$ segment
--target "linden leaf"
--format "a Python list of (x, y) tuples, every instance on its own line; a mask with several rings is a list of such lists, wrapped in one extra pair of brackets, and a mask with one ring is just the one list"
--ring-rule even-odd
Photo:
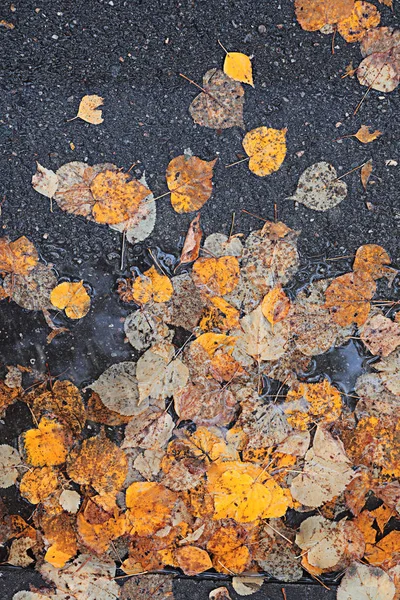
[(150, 190), (138, 180), (130, 179), (129, 173), (118, 172), (111, 170), (105, 170), (96, 175), (90, 184), (90, 190), (94, 199), (94, 204), (92, 210), (92, 214), (95, 221), (99, 223), (112, 225), (127, 221), (136, 215), (139, 209), (141, 202), (151, 194)]
[(396, 593), (396, 589), (392, 580), (388, 574), (380, 568), (366, 565), (358, 562), (353, 562), (346, 572), (341, 582), (337, 591), (337, 600), (394, 600)]
[(53, 198), (58, 188), (58, 178), (56, 173), (44, 167), (37, 161), (37, 171), (33, 176), (31, 182), (34, 189), (39, 193), (49, 198)]
[(126, 505), (128, 509), (127, 515), (127, 529), (131, 536), (135, 533), (141, 536), (147, 536), (153, 534), (158, 530), (165, 526), (170, 517), (177, 498), (176, 494), (162, 485), (154, 482), (134, 482), (126, 489)]
[(354, 0), (335, 0), (335, 3), (328, 0), (295, 0), (295, 9), (297, 19), (302, 28), (307, 31), (314, 31), (319, 30), (327, 24), (334, 24), (350, 16), (354, 7)]
[(377, 8), (372, 4), (363, 0), (356, 0), (351, 14), (346, 18), (340, 20), (337, 29), (338, 31), (346, 41), (351, 43), (361, 41), (366, 34), (368, 30), (377, 27), (380, 22), (380, 14)]
[(65, 429), (58, 423), (45, 417), (40, 420), (37, 429), (30, 429), (23, 434), (23, 440), (28, 463), (36, 467), (62, 465), (65, 462), (68, 454), (68, 442)]
[(52, 467), (33, 468), (23, 476), (20, 483), (20, 494), (32, 504), (38, 504), (50, 496), (58, 487), (58, 472)]
[(77, 518), (77, 529), (80, 539), (87, 549), (99, 555), (107, 552), (113, 540), (115, 540), (125, 534), (125, 518), (123, 517), (110, 518), (100, 523), (92, 523), (85, 518), (84, 514), (80, 513)]
[(295, 194), (289, 198), (295, 201), (303, 204), (308, 208), (318, 211), (325, 211), (334, 207), (344, 200), (347, 195), (347, 186), (344, 181), (337, 178), (337, 173), (334, 167), (326, 162), (320, 162), (312, 165), (303, 172), (299, 179)]
[(20, 275), (26, 275), (37, 265), (39, 258), (35, 247), (24, 235), (13, 242), (11, 242), (6, 238), (0, 238), (0, 273)]
[(288, 423), (293, 427), (302, 430), (306, 430), (309, 424), (317, 422), (330, 423), (336, 420), (340, 417), (342, 410), (342, 402), (341, 395), (338, 389), (331, 384), (326, 378), (322, 382), (306, 384), (300, 383), (293, 389), (289, 390), (285, 399), (284, 411), (288, 416)]
[(281, 285), (279, 284), (268, 292), (261, 303), (261, 309), (264, 316), (272, 326), (281, 321), (286, 317), (290, 309), (290, 301), (289, 299), (283, 290)]
[(325, 307), (329, 309), (333, 319), (336, 323), (342, 326), (346, 326), (355, 323), (359, 326), (363, 325), (367, 318), (371, 307), (370, 302), (376, 290), (376, 282), (370, 277), (368, 273), (356, 271), (335, 278), (326, 290), (325, 295), (326, 300)]
[(375, 280), (388, 275), (394, 271), (387, 267), (391, 262), (391, 260), (388, 254), (384, 248), (375, 244), (367, 244), (359, 247), (356, 253), (353, 265), (353, 271), (366, 274)]
[(91, 485), (99, 494), (114, 493), (120, 490), (125, 480), (128, 468), (127, 458), (123, 451), (102, 434), (102, 435), (84, 440), (79, 448), (74, 449), (69, 455), (68, 459), (67, 470), (69, 476), (72, 480), (81, 485)]
[(102, 109), (98, 110), (98, 107), (103, 105), (104, 99), (97, 95), (85, 95), (81, 100), (76, 118), (80, 118), (85, 121), (92, 124), (101, 124), (104, 120), (102, 117)]
[(248, 84), (254, 87), (253, 80), (251, 58), (244, 54), (237, 52), (227, 52), (225, 57), (223, 69), (226, 75), (237, 81)]
[(167, 168), (166, 173), (167, 186), (171, 193), (171, 203), (175, 211), (179, 213), (191, 212), (199, 210), (206, 202), (210, 197), (212, 193), (212, 183), (213, 169), (217, 159), (209, 162), (202, 160), (195, 156), (181, 155), (171, 160)]
[(238, 259), (233, 256), (225, 256), (218, 258), (199, 258), (193, 265), (192, 277), (196, 286), (206, 293), (218, 296), (222, 296), (232, 291), (236, 286), (239, 280), (240, 273)]
[(269, 175), (280, 168), (286, 156), (286, 138), (287, 128), (280, 130), (264, 127), (260, 127), (247, 132), (242, 143), (246, 154), (250, 157), (249, 164), (249, 169), (257, 175), (263, 177)]
[(17, 467), (20, 465), (21, 461), (19, 454), (17, 450), (11, 446), (4, 444), (0, 445), (0, 488), (7, 488), (15, 484), (17, 480), (18, 476), (18, 472)]
[(192, 102), (189, 108), (189, 111), (195, 123), (205, 127), (216, 129), (224, 129), (236, 126), (244, 128), (243, 116), (244, 96), (244, 90), (240, 83), (236, 82), (229, 77), (222, 71), (218, 69), (212, 69), (207, 71), (203, 78), (203, 87), (204, 91), (197, 96)]
[(76, 282), (64, 282), (56, 286), (52, 291), (50, 295), (50, 300), (53, 306), (59, 309), (64, 310), (67, 316), (72, 319), (79, 319), (85, 316), (90, 309), (90, 297), (83, 284), (83, 280)]
[(289, 334), (289, 330), (284, 322), (278, 323), (273, 327), (264, 316), (260, 306), (239, 320), (244, 333), (242, 339), (244, 352), (251, 356), (257, 360), (276, 360), (284, 354), (288, 340)]
[(154, 266), (134, 279), (131, 288), (131, 293), (128, 301), (133, 301), (140, 305), (148, 303), (152, 300), (158, 303), (167, 302), (172, 296), (174, 290), (170, 279), (165, 275), (160, 275)]
[(174, 557), (178, 565), (186, 575), (193, 576), (199, 574), (212, 568), (212, 563), (208, 553), (200, 548), (193, 546), (185, 546), (174, 551)]

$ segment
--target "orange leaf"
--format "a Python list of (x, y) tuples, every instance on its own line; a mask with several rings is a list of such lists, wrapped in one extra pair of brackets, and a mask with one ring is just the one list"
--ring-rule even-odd
[(0, 238), (0, 272), (7, 273), (12, 273), (18, 275), (27, 275), (37, 264), (39, 259), (38, 254), (33, 244), (24, 236), (11, 243), (7, 238)]
[(176, 494), (162, 485), (152, 482), (135, 482), (130, 485), (126, 492), (126, 505), (129, 510), (127, 514), (127, 528), (131, 536), (135, 533), (141, 536), (145, 536), (153, 534), (165, 525), (170, 517), (176, 501)]
[(354, 0), (335, 0), (333, 3), (332, 0), (295, 0), (295, 8), (297, 20), (303, 29), (307, 31), (316, 31), (328, 24), (334, 24), (350, 16), (354, 7)]
[(96, 202), (91, 211), (96, 222), (109, 225), (121, 223), (128, 220), (136, 214), (139, 208), (141, 201), (152, 193), (145, 185), (136, 180), (130, 180), (130, 174), (108, 170), (98, 174), (91, 182), (90, 189)]
[(38, 428), (29, 430), (24, 433), (23, 437), (28, 463), (36, 467), (61, 465), (65, 462), (68, 452), (68, 446), (65, 429), (58, 423), (45, 417), (43, 417), (39, 423)]
[(356, 272), (345, 274), (334, 279), (325, 292), (325, 307), (329, 309), (333, 319), (336, 323), (342, 326), (347, 326), (356, 323), (359, 327), (365, 322), (370, 311), (370, 302), (376, 290), (376, 285), (373, 279), (368, 275), (370, 273)]
[(178, 265), (182, 264), (186, 264), (192, 262), (198, 258), (200, 247), (201, 240), (203, 233), (200, 224), (200, 213), (198, 213), (195, 218), (191, 222), (188, 231), (186, 235), (180, 258)]
[(85, 316), (88, 312), (90, 308), (90, 298), (83, 284), (83, 279), (79, 282), (64, 282), (56, 286), (52, 291), (50, 295), (50, 300), (54, 307), (65, 311), (67, 316), (72, 319), (79, 319)]
[(174, 291), (170, 279), (166, 276), (158, 273), (154, 266), (153, 266), (141, 276), (136, 277), (132, 285), (132, 300), (139, 304), (144, 304), (152, 300), (158, 303), (167, 302), (171, 297)]
[(212, 295), (223, 296), (231, 292), (236, 286), (239, 280), (239, 263), (237, 258), (233, 256), (225, 256), (218, 258), (200, 258), (194, 263), (192, 275), (195, 285), (205, 292)]
[(361, 182), (365, 191), (367, 191), (367, 187), (373, 168), (372, 159), (370, 159), (361, 169), (360, 174)]
[(38, 504), (50, 496), (58, 487), (58, 473), (54, 468), (45, 466), (47, 467), (35, 468), (27, 472), (22, 478), (20, 484), (20, 494), (32, 504)]
[(217, 159), (208, 162), (194, 156), (181, 155), (171, 160), (167, 168), (166, 174), (167, 186), (171, 193), (171, 203), (175, 211), (179, 213), (192, 212), (200, 209), (210, 197), (212, 193), (212, 184), (213, 168)]
[[(380, 22), (380, 14), (377, 8), (369, 2), (361, 0), (356, 0), (352, 13), (346, 18), (339, 21), (338, 26), (338, 31), (346, 41), (351, 43), (361, 41), (369, 29), (377, 27)], [(358, 138), (361, 142), (366, 143), (362, 139)]]
[(283, 290), (281, 285), (277, 285), (267, 293), (262, 302), (261, 307), (262, 312), (266, 319), (270, 322), (272, 326), (276, 323), (282, 321), (287, 315), (290, 309), (290, 301)]
[(174, 558), (179, 566), (186, 575), (193, 576), (199, 574), (212, 568), (212, 562), (207, 552), (194, 546), (185, 546), (174, 551)]
[(358, 248), (353, 265), (353, 271), (366, 274), (375, 280), (385, 276), (389, 270), (386, 266), (390, 264), (391, 260), (388, 254), (384, 248), (378, 245), (372, 244), (367, 244)]
[(358, 131), (354, 135), (360, 142), (365, 144), (373, 141), (382, 135), (382, 132), (378, 130), (373, 131), (375, 132), (370, 132), (370, 127), (368, 126), (362, 125)]

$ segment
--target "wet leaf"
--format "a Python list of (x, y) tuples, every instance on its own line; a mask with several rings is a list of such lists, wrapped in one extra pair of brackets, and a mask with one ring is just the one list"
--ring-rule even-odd
[(353, 265), (353, 270), (356, 272), (365, 273), (373, 279), (375, 280), (393, 273), (393, 270), (387, 267), (391, 262), (391, 260), (388, 254), (384, 248), (375, 244), (367, 244), (359, 247), (356, 253)]
[(400, 349), (397, 349), (388, 356), (382, 359), (377, 363), (374, 364), (374, 368), (378, 370), (380, 374), (380, 377), (387, 389), (394, 394), (398, 396), (400, 395), (400, 381), (399, 377), (400, 367)]
[(149, 189), (139, 181), (134, 179), (130, 179), (130, 175), (119, 171), (109, 170), (104, 170), (95, 176), (90, 184), (90, 190), (94, 199), (94, 204), (92, 208), (92, 214), (95, 221), (99, 223), (114, 225), (128, 220), (137, 214), (141, 201), (148, 197), (151, 193)]
[(333, 166), (326, 162), (320, 162), (312, 165), (305, 170), (300, 177), (295, 194), (289, 198), (295, 201), (303, 204), (308, 208), (318, 211), (326, 211), (338, 205), (347, 195), (347, 184), (342, 180), (338, 179), (336, 170)]
[(108, 409), (121, 415), (128, 416), (139, 414), (145, 410), (148, 404), (144, 402), (140, 405), (139, 393), (136, 376), (136, 364), (132, 362), (126, 361), (112, 365), (102, 373), (98, 379), (88, 387), (98, 394), (102, 402)]
[(20, 483), (20, 494), (32, 504), (38, 504), (50, 496), (58, 487), (58, 472), (53, 468), (48, 466), (40, 468), (34, 468), (24, 474)]
[(102, 110), (97, 108), (102, 105), (103, 105), (104, 99), (97, 95), (85, 95), (82, 99), (80, 103), (78, 111), (77, 116), (83, 120), (91, 124), (101, 124), (104, 120), (102, 117)]
[(286, 325), (282, 322), (278, 323), (273, 327), (264, 316), (261, 307), (259, 307), (239, 320), (244, 332), (243, 340), (244, 346), (244, 351), (258, 361), (263, 360), (276, 360), (284, 354), (289, 335), (289, 331)]
[(278, 285), (267, 293), (263, 300), (261, 305), (262, 313), (272, 326), (281, 321), (287, 316), (290, 309), (290, 301), (283, 290), (281, 285)]
[(37, 161), (37, 172), (33, 175), (31, 183), (33, 188), (39, 193), (49, 198), (53, 198), (58, 188), (58, 179), (57, 174), (53, 171), (44, 167)]
[(30, 310), (48, 310), (53, 308), (50, 299), (51, 292), (57, 284), (57, 279), (53, 271), (49, 266), (38, 263), (27, 275), (16, 275), (10, 274), (5, 277), (4, 282), (4, 289), (8, 296), (21, 307)]
[(174, 557), (178, 565), (186, 575), (190, 575), (191, 576), (199, 574), (212, 568), (211, 559), (206, 551), (194, 546), (185, 546), (174, 551)]
[(131, 536), (135, 533), (141, 536), (147, 536), (153, 534), (158, 530), (165, 526), (171, 516), (172, 511), (177, 498), (175, 493), (169, 490), (162, 485), (152, 482), (135, 482), (128, 487), (126, 493), (126, 505), (129, 510), (126, 514), (127, 520), (127, 529)]
[(174, 599), (172, 578), (166, 574), (143, 574), (137, 577), (133, 576), (127, 580), (122, 587), (120, 596), (122, 600), (149, 600), (150, 598), (154, 600), (172, 600)]
[(380, 14), (377, 8), (372, 4), (363, 0), (356, 0), (351, 14), (346, 18), (340, 20), (338, 24), (338, 31), (346, 41), (351, 43), (361, 41), (369, 29), (372, 29), (378, 26), (380, 22)]
[(141, 275), (137, 276), (133, 282), (131, 288), (132, 292), (130, 295), (129, 300), (141, 305), (151, 301), (158, 302), (167, 302), (171, 297), (173, 293), (173, 286), (170, 280), (166, 275), (160, 274), (153, 265), (152, 267)]
[(154, 344), (162, 341), (172, 339), (171, 333), (162, 318), (149, 314), (142, 310), (137, 310), (129, 315), (125, 320), (124, 325), (124, 330), (129, 342), (136, 350), (141, 351), (145, 350)]
[(337, 591), (337, 600), (393, 600), (395, 596), (396, 590), (394, 583), (387, 573), (377, 567), (373, 567), (356, 562), (353, 562), (350, 566), (343, 578)]
[(316, 31), (328, 24), (334, 24), (350, 16), (354, 7), (354, 0), (338, 0), (333, 3), (328, 0), (295, 0), (295, 8), (297, 20), (303, 29), (307, 31)]
[(355, 323), (359, 326), (363, 325), (367, 318), (371, 308), (370, 301), (374, 295), (376, 290), (376, 284), (372, 278), (366, 273), (358, 271), (342, 275), (334, 279), (326, 290), (325, 295), (326, 300), (325, 305), (329, 310), (334, 321), (342, 327)]
[(181, 155), (171, 160), (167, 168), (166, 175), (167, 184), (171, 194), (171, 203), (175, 211), (179, 213), (183, 213), (197, 211), (205, 204), (212, 194), (212, 185), (213, 169), (217, 159), (209, 162), (202, 160), (195, 156)]
[(35, 546), (36, 541), (28, 537), (21, 537), (13, 540), (11, 545), (9, 554), (7, 559), (7, 563), (19, 567), (29, 567), (35, 560), (28, 554), (28, 550), (31, 550), (33, 546)]
[(207, 237), (204, 243), (204, 249), (209, 251), (214, 257), (219, 258), (223, 256), (235, 256), (239, 258), (242, 254), (243, 250), (243, 246), (239, 237), (233, 236), (229, 237), (220, 233), (214, 233), (207, 236)]
[(56, 286), (52, 291), (50, 295), (50, 300), (53, 306), (59, 309), (64, 310), (67, 316), (72, 319), (79, 319), (85, 316), (90, 311), (90, 297), (83, 284), (83, 280), (76, 282), (64, 282)]
[(371, 353), (377, 355), (385, 357), (392, 353), (400, 344), (400, 325), (385, 317), (381, 314), (375, 314), (369, 318), (360, 330), (360, 335), (361, 339)]
[(251, 58), (244, 54), (237, 52), (227, 52), (224, 61), (224, 73), (236, 81), (248, 84), (254, 87), (253, 80)]
[(244, 96), (244, 91), (240, 83), (234, 81), (219, 69), (212, 69), (207, 71), (203, 78), (203, 88), (205, 91), (199, 94), (193, 101), (190, 106), (189, 111), (194, 121), (201, 126), (217, 129), (224, 129), (237, 126), (244, 128), (243, 116)]
[(200, 247), (200, 245), (203, 233), (200, 224), (200, 213), (198, 213), (195, 218), (191, 222), (188, 231), (186, 235), (179, 262), (179, 264), (186, 264), (192, 262), (198, 258)]
[(197, 259), (193, 266), (192, 276), (195, 284), (202, 292), (218, 296), (222, 296), (231, 292), (236, 286), (239, 280), (239, 264), (237, 258), (233, 256), (224, 256), (219, 258), (201, 258)]
[(260, 127), (247, 132), (242, 143), (246, 154), (250, 157), (249, 164), (249, 169), (257, 175), (263, 177), (269, 175), (280, 168), (286, 156), (286, 137), (287, 129), (280, 130), (264, 127)]
[(288, 391), (285, 401), (284, 409), (288, 419), (288, 423), (293, 427), (300, 430), (305, 430), (312, 423), (320, 422), (325, 423), (330, 423), (336, 420), (340, 417), (342, 410), (342, 401), (340, 391), (325, 378), (322, 382), (305, 384), (300, 383)]
[(60, 465), (64, 463), (68, 454), (68, 442), (67, 433), (63, 427), (57, 422), (44, 416), (40, 421), (37, 428), (26, 431), (23, 435), (23, 440), (28, 463), (37, 467)]
[(72, 480), (81, 485), (91, 485), (99, 494), (114, 493), (120, 490), (127, 474), (127, 459), (125, 453), (107, 438), (103, 435), (86, 439), (82, 442), (81, 446), (75, 449), (69, 454), (67, 468), (68, 475)]
[(69, 381), (55, 381), (50, 391), (46, 391), (34, 398), (32, 406), (32, 412), (39, 421), (43, 415), (52, 415), (56, 417), (58, 421), (62, 423), (66, 426), (74, 433), (78, 433), (83, 429), (86, 419), (85, 408), (79, 391), (77, 387)]
[(7, 274), (24, 275), (22, 276), (28, 275), (37, 264), (39, 259), (37, 251), (33, 244), (24, 236), (23, 236), (12, 242), (7, 239), (9, 238), (0, 238), (0, 273)]
[(212, 560), (215, 570), (226, 574), (241, 573), (246, 569), (249, 564), (251, 559), (249, 550), (246, 545), (246, 535), (238, 527), (228, 526), (216, 530), (210, 539), (207, 545), (207, 550), (212, 556)]
[[(109, 224), (110, 228), (122, 233), (126, 236), (126, 240), (131, 244), (135, 244), (148, 238), (153, 231), (156, 221), (156, 204), (153, 193), (149, 189), (149, 194), (139, 204), (136, 212), (126, 221), (114, 224)], [(148, 189), (147, 182), (144, 173), (138, 182)]]
[(7, 488), (15, 484), (19, 475), (17, 467), (20, 465), (21, 461), (18, 451), (11, 446), (4, 444), (0, 445), (0, 488)]
[(232, 586), (236, 593), (241, 596), (248, 596), (258, 592), (262, 586), (265, 580), (263, 577), (232, 577)]

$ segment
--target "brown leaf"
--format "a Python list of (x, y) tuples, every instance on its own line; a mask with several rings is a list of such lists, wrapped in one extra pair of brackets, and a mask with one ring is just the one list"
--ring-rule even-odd
[(371, 159), (366, 163), (364, 165), (360, 171), (361, 182), (365, 191), (367, 191), (367, 187), (373, 168), (372, 159)]
[(188, 231), (186, 235), (180, 258), (178, 265), (184, 264), (192, 262), (198, 258), (200, 247), (201, 240), (203, 233), (200, 224), (200, 213), (198, 213), (195, 218), (191, 222)]

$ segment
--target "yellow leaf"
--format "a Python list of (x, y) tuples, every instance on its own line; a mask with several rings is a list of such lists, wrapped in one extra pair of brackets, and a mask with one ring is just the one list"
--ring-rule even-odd
[(171, 160), (167, 168), (166, 174), (167, 186), (171, 193), (171, 203), (175, 211), (179, 213), (193, 212), (199, 210), (206, 202), (210, 197), (212, 193), (212, 184), (213, 168), (217, 159), (207, 162), (195, 156), (181, 155)]
[(65, 429), (59, 424), (45, 417), (43, 417), (39, 423), (38, 428), (26, 431), (23, 436), (28, 463), (36, 467), (61, 465), (65, 462), (68, 452), (68, 448)]
[(373, 131), (375, 132), (370, 132), (370, 127), (368, 126), (362, 125), (358, 131), (354, 135), (360, 142), (365, 144), (373, 141), (382, 135), (382, 132), (378, 130)]
[(78, 549), (77, 545), (76, 534), (73, 519), (63, 512), (52, 516), (44, 515), (41, 524), (46, 541), (51, 544), (46, 553), (44, 559), (57, 568), (62, 568), (69, 559), (76, 555)]
[(355, 2), (352, 13), (346, 18), (339, 21), (338, 26), (338, 31), (347, 42), (356, 42), (361, 41), (369, 29), (377, 27), (380, 22), (380, 14), (377, 8), (369, 2), (359, 0)]
[(223, 68), (226, 75), (237, 81), (248, 84), (254, 87), (253, 80), (251, 59), (245, 54), (237, 52), (228, 52), (226, 55)]
[(191, 346), (194, 347), (197, 343), (207, 352), (210, 358), (212, 358), (217, 350), (222, 348), (231, 355), (237, 338), (233, 336), (229, 336), (224, 334), (218, 334), (209, 332), (201, 335), (193, 342)]
[(130, 179), (129, 173), (123, 173), (119, 171), (106, 170), (98, 174), (93, 180), (90, 185), (90, 190), (95, 201), (92, 211), (93, 216), (96, 222), (104, 224), (115, 225), (126, 221), (133, 217), (138, 213), (141, 201), (152, 193), (148, 188), (136, 179)]
[(22, 478), (20, 484), (20, 494), (32, 504), (38, 504), (50, 496), (58, 487), (58, 473), (53, 467), (44, 467), (42, 468), (34, 468), (27, 472)]
[(141, 276), (136, 277), (131, 287), (131, 300), (139, 304), (144, 304), (152, 300), (155, 302), (160, 303), (167, 302), (172, 297), (173, 291), (173, 286), (170, 280), (167, 276), (158, 273), (154, 266), (153, 266)]
[(90, 308), (90, 298), (83, 284), (83, 279), (79, 282), (64, 282), (56, 286), (52, 291), (50, 295), (50, 300), (53, 306), (62, 310), (64, 309), (67, 316), (72, 319), (79, 319), (85, 316), (88, 312)]
[(209, 299), (210, 305), (206, 308), (200, 321), (199, 326), (203, 331), (211, 331), (217, 329), (224, 331), (240, 328), (239, 319), (240, 315), (239, 311), (230, 304), (224, 299), (221, 297), (215, 296), (210, 298)]
[(287, 316), (290, 308), (290, 301), (283, 290), (281, 285), (277, 285), (267, 293), (262, 302), (261, 309), (264, 316), (272, 325), (281, 321)]
[(250, 157), (249, 166), (250, 171), (261, 177), (267, 176), (279, 169), (285, 158), (286, 154), (286, 136), (287, 128), (280, 130), (269, 128), (263, 126), (252, 130), (245, 135), (242, 143), (246, 154)]
[(52, 413), (59, 421), (68, 426), (72, 433), (80, 433), (84, 426), (86, 420), (85, 407), (82, 400), (81, 395), (77, 387), (69, 381), (55, 381), (50, 390), (36, 396), (32, 406), (32, 411), (38, 421), (46, 413)]
[(18, 275), (26, 275), (37, 265), (39, 257), (34, 245), (24, 236), (23, 236), (11, 243), (7, 238), (0, 238), (0, 272), (7, 273), (12, 273)]
[(376, 283), (367, 272), (357, 272), (344, 274), (334, 279), (325, 292), (326, 301), (324, 306), (329, 309), (333, 319), (337, 324), (344, 327), (355, 323), (359, 326), (363, 325), (367, 318), (371, 307), (370, 302), (376, 290)]
[(239, 528), (232, 526), (222, 527), (214, 533), (207, 544), (207, 549), (212, 555), (214, 569), (219, 572), (228, 573), (242, 573), (246, 568), (250, 561), (250, 554), (249, 550), (244, 544), (244, 537)]
[(307, 384), (301, 383), (296, 388), (288, 391), (285, 401), (284, 410), (288, 417), (288, 423), (293, 427), (304, 431), (310, 423), (318, 422), (331, 423), (340, 417), (342, 410), (342, 401), (340, 392), (326, 379), (320, 382)]
[(126, 492), (126, 504), (128, 509), (127, 518), (127, 529), (131, 536), (135, 533), (140, 536), (145, 536), (153, 534), (158, 530), (165, 526), (171, 514), (177, 498), (176, 494), (160, 484), (152, 482), (134, 482), (128, 488)]
[(391, 260), (388, 254), (384, 248), (375, 244), (367, 244), (359, 247), (356, 253), (353, 265), (353, 271), (360, 273), (365, 273), (375, 280), (382, 277), (392, 269), (385, 266), (390, 264)]
[(87, 546), (90, 551), (100, 554), (107, 552), (110, 546), (112, 541), (124, 535), (125, 531), (125, 518), (121, 516), (114, 518), (107, 519), (106, 521), (99, 523), (92, 523), (87, 520), (81, 512), (77, 518), (78, 533), (84, 545)]
[(199, 574), (212, 568), (212, 563), (210, 557), (206, 551), (194, 546), (186, 546), (176, 549), (173, 556), (178, 565), (186, 575), (193, 576)]
[(224, 256), (219, 258), (201, 258), (196, 261), (193, 266), (192, 277), (196, 286), (200, 288), (205, 292), (213, 295), (222, 296), (231, 292), (238, 284), (240, 272), (238, 259), (233, 256)]
[(77, 117), (78, 117), (87, 122), (93, 124), (101, 124), (103, 121), (102, 114), (102, 110), (97, 110), (99, 106), (103, 105), (104, 99), (97, 95), (85, 95), (82, 99), (80, 103), (78, 112)]
[(334, 24), (350, 16), (354, 6), (354, 0), (295, 0), (295, 10), (297, 19), (302, 28), (307, 31), (316, 31), (328, 24)]

